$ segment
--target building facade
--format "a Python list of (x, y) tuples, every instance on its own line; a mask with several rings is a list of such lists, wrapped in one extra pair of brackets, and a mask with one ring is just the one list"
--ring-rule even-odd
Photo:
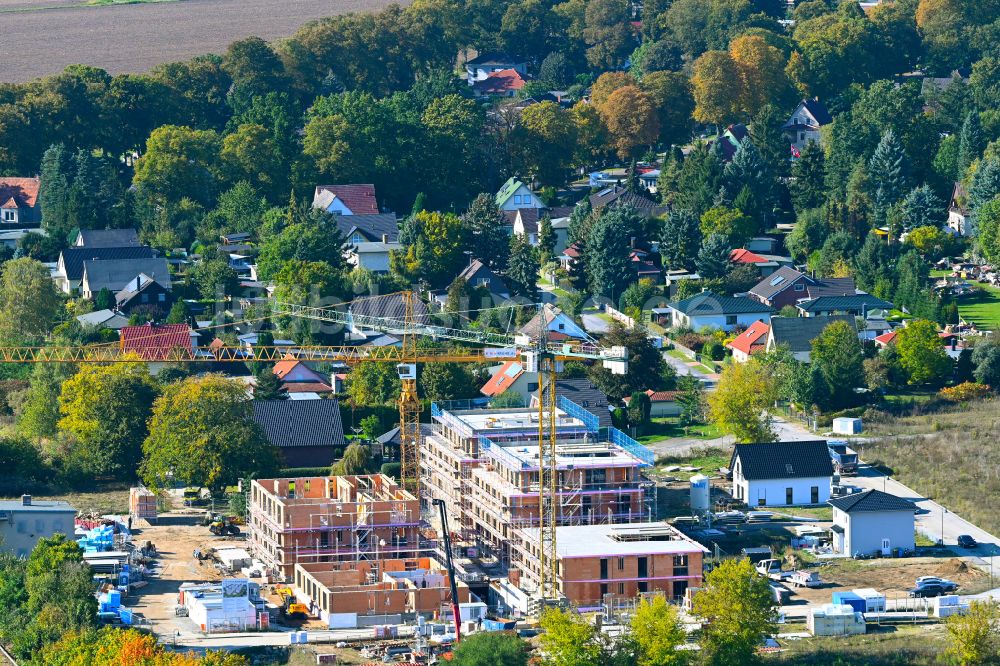
[(857, 554), (871, 555), (876, 553), (887, 556), (896, 548), (911, 550), (915, 549), (914, 522), (914, 503), (876, 489), (863, 492), (833, 499), (828, 502), (833, 508), (833, 545), (835, 551), (850, 556)]
[(421, 525), (419, 500), (387, 476), (379, 474), (366, 476), (313, 477), (253, 480), (249, 492), (248, 550), (271, 570), (290, 580), (296, 564), (323, 563), (417, 556), (422, 550), (419, 530)]
[(729, 468), (733, 470), (732, 494), (735, 499), (744, 502), (749, 508), (778, 506), (815, 505), (825, 503), (830, 499), (833, 468), (826, 442), (822, 440), (815, 441), (736, 444)]
[(0, 501), (0, 550), (11, 553), (18, 557), (27, 557), (41, 538), (48, 538), (60, 533), (72, 538), (74, 533), (76, 510), (66, 502), (33, 500), (30, 495), (25, 495), (19, 500), (10, 500)]

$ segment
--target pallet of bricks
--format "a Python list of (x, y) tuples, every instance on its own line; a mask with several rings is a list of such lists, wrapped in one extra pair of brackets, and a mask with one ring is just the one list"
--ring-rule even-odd
[(142, 486), (130, 488), (129, 499), (130, 513), (133, 517), (146, 520), (152, 522), (156, 520), (157, 516), (157, 497), (152, 491)]

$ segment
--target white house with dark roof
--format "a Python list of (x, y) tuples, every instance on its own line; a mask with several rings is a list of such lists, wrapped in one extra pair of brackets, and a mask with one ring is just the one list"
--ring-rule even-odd
[(73, 247), (100, 248), (131, 247), (138, 247), (140, 243), (136, 229), (81, 229), (78, 233)]
[(374, 184), (339, 184), (337, 185), (321, 185), (316, 187), (314, 194), (313, 207), (322, 209), (332, 214), (349, 216), (354, 215), (374, 215), (380, 213), (377, 202)]
[(805, 441), (736, 444), (729, 467), (733, 471), (732, 494), (734, 498), (745, 503), (750, 507), (767, 507), (823, 504), (830, 500), (832, 479), (834, 471), (826, 440)]
[(971, 213), (968, 207), (968, 196), (963, 185), (959, 182), (955, 181), (949, 204), (947, 225), (947, 229), (959, 236), (969, 236), (972, 232), (971, 217)]
[(809, 363), (813, 341), (830, 325), (836, 322), (844, 322), (857, 333), (857, 327), (854, 315), (825, 315), (814, 317), (772, 317), (766, 339), (765, 350), (770, 352), (780, 347), (785, 347), (790, 351), (796, 360), (805, 363)]
[(522, 58), (512, 56), (507, 53), (495, 52), (484, 52), (466, 61), (465, 65), (467, 82), (471, 86), (477, 82), (486, 80), (491, 74), (505, 70), (513, 70), (522, 76), (527, 76), (527, 61)]
[(912, 502), (878, 490), (873, 489), (829, 500), (829, 504), (833, 507), (833, 547), (836, 552), (849, 556), (857, 554), (871, 555), (875, 554), (890, 555), (893, 549), (901, 548), (911, 550), (915, 549), (915, 507)]
[(820, 131), (822, 127), (831, 123), (832, 118), (825, 105), (816, 98), (802, 100), (798, 105), (787, 122), (783, 125), (782, 129), (789, 138), (792, 146), (798, 151), (804, 149), (809, 142), (820, 142)]
[(732, 297), (717, 295), (709, 291), (705, 291), (686, 299), (668, 304), (671, 317), (671, 326), (676, 328), (684, 327), (696, 330), (704, 328), (711, 328), (731, 331), (737, 328), (746, 328), (758, 321), (769, 322), (772, 311), (770, 307), (748, 297)]

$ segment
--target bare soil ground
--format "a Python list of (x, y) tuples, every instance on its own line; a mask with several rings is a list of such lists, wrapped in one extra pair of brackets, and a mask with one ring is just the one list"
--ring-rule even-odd
[[(186, 59), (204, 53), (222, 53), (231, 41), (253, 35), (273, 39), (289, 36), (305, 23), (322, 17), (352, 12), (374, 11), (392, 4), (392, 0), (198, 0), (101, 6), (83, 6), (83, 0), (0, 0), (0, 24), (3, 34), (4, 67), (0, 79), (6, 82), (23, 82), (36, 77), (59, 72), (69, 64), (80, 63), (104, 68), (113, 74), (145, 71), (158, 64)], [(398, 0), (399, 4), (408, 4), (407, 0)], [(75, 3), (81, 6), (63, 7)]]
[(891, 599), (905, 597), (909, 589), (913, 587), (916, 578), (922, 576), (939, 576), (952, 580), (960, 585), (959, 592), (965, 594), (979, 592), (988, 587), (989, 575), (980, 569), (954, 557), (916, 557), (910, 558), (875, 560), (836, 560), (818, 569), (825, 584), (819, 588), (803, 588), (793, 589), (792, 601), (806, 601), (812, 603), (829, 603), (833, 592), (863, 588), (874, 588)]

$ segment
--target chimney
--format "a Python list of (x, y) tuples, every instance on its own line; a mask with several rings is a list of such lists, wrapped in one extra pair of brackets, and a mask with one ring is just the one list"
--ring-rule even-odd
[(387, 234), (383, 234), (382, 237), (382, 243), (385, 244), (389, 244), (389, 235)]
[(30, 494), (23, 494), (21, 498), (22, 504), (24, 506), (31, 506), (32, 499)]

